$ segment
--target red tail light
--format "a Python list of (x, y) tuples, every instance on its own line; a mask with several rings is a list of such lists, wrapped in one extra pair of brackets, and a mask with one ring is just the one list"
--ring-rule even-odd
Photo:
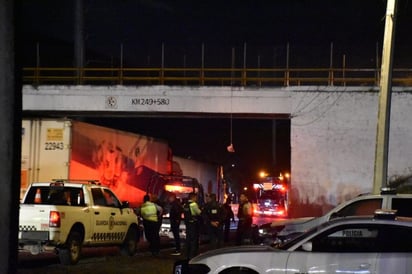
[(50, 211), (49, 222), (49, 227), (60, 227), (61, 223), (60, 214), (60, 212), (56, 211)]

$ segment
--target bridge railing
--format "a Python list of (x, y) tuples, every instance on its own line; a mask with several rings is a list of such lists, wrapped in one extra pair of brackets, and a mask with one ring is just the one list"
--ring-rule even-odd
[[(380, 70), (373, 68), (79, 68), (57, 67), (25, 67), (23, 71), (23, 83), (34, 85), (50, 85), (54, 84), (71, 85), (164, 85), (227, 86), (253, 86), (257, 87), (276, 86), (325, 85), (330, 86), (379, 86)], [(392, 82), (394, 86), (412, 86), (412, 69), (408, 68), (402, 69), (397, 68), (392, 71)]]

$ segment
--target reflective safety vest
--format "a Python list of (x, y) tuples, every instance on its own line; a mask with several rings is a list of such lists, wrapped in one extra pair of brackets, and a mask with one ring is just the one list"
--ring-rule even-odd
[(148, 201), (141, 205), (141, 215), (144, 220), (155, 222), (158, 222), (157, 208), (155, 204), (151, 202)]
[(185, 221), (188, 222), (197, 222), (198, 220), (199, 214), (198, 210), (199, 210), (197, 203), (192, 201), (189, 201), (184, 205), (183, 210), (184, 208), (184, 213)]

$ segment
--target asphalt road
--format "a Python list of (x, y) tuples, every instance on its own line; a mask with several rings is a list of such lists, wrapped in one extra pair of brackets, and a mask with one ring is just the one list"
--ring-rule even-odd
[(139, 251), (133, 256), (122, 256), (119, 249), (115, 247), (95, 248), (83, 248), (82, 257), (78, 264), (71, 266), (64, 266), (60, 264), (57, 256), (53, 254), (43, 254), (34, 256), (27, 253), (19, 254), (18, 271), (19, 274), (33, 274), (37, 273), (41, 274), (74, 273), (91, 273), (95, 274), (114, 273), (145, 273), (149, 274), (164, 273), (172, 273), (173, 265), (176, 260), (184, 259), (184, 255), (177, 256), (171, 255), (173, 247), (170, 241), (162, 240), (162, 247), (160, 255), (156, 257), (152, 256), (148, 249), (147, 242), (142, 240), (139, 244)]
[[(186, 258), (184, 252), (179, 256), (171, 255), (174, 250), (173, 245), (173, 239), (162, 238), (160, 255), (156, 257), (152, 256), (148, 249), (148, 243), (142, 239), (139, 243), (137, 253), (133, 256), (121, 256), (119, 248), (115, 247), (93, 248), (84, 248), (82, 252), (82, 257), (78, 264), (71, 266), (64, 266), (60, 264), (57, 255), (49, 253), (48, 254), (32, 255), (28, 253), (19, 253), (18, 274), (77, 274), (81, 273), (106, 274), (110, 274), (114, 273), (119, 274), (139, 273), (144, 274), (167, 274), (172, 273), (174, 263), (178, 260), (182, 260)], [(274, 218), (269, 218), (255, 217), (254, 223), (259, 224), (271, 222)], [(233, 223), (231, 229), (231, 241), (225, 245), (233, 245), (236, 228), (236, 224)], [(200, 247), (200, 252), (207, 251), (208, 245), (204, 242)]]
[[(60, 264), (57, 256), (53, 254), (42, 254), (34, 256), (27, 253), (19, 254), (18, 270), (17, 274), (78, 274), (82, 273), (105, 274), (110, 274), (114, 273), (119, 274), (139, 273), (144, 274), (172, 274), (173, 266), (176, 261), (185, 259), (184, 251), (180, 256), (171, 255), (174, 250), (173, 245), (173, 240), (162, 238), (161, 251), (159, 256), (152, 256), (148, 249), (148, 244), (143, 240), (139, 241), (138, 252), (133, 256), (124, 256), (120, 255), (120, 250), (116, 247), (94, 248), (84, 248), (81, 260), (76, 265), (70, 266), (64, 266)], [(200, 252), (207, 251), (208, 245), (204, 243), (200, 245)], [(234, 231), (232, 231), (231, 238), (234, 239)], [(225, 245), (233, 245), (232, 241)]]
[(161, 273), (172, 273), (173, 265), (176, 260), (183, 259), (183, 255), (178, 257), (170, 255), (171, 251), (163, 249), (158, 257), (154, 257), (148, 252), (137, 252), (135, 256), (130, 257), (126, 256), (121, 256), (118, 250), (101, 248), (97, 248), (94, 250), (88, 250), (78, 264), (71, 266), (64, 266), (60, 264), (56, 256), (45, 256), (29, 259), (31, 260), (20, 260), (19, 263), (18, 273), (24, 274), (39, 273), (45, 274), (70, 273), (93, 273), (97, 274), (112, 273), (146, 273), (150, 274)]

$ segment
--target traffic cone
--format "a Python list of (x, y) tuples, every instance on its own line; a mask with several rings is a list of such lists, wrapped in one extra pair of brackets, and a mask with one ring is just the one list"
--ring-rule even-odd
[(36, 192), (34, 201), (37, 205), (38, 204), (42, 203), (41, 194), (41, 192), (39, 188), (38, 188)]

